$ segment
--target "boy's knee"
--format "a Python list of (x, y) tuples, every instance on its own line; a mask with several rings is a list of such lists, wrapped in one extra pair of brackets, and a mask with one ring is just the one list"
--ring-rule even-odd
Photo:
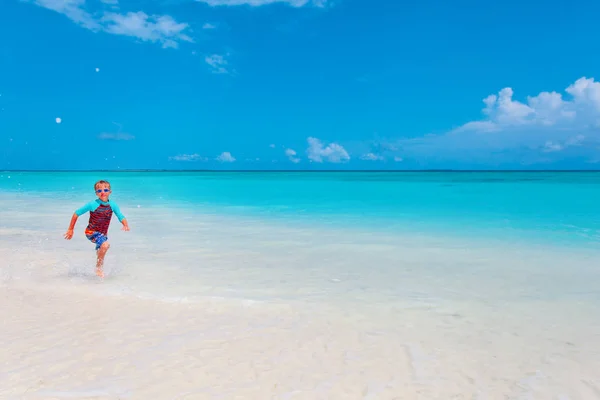
[(109, 242), (105, 242), (101, 245), (100, 249), (108, 250), (110, 248), (110, 244)]

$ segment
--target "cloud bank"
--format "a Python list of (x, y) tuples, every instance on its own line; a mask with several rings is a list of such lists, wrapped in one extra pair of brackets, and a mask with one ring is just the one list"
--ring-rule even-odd
[(324, 7), (328, 4), (328, 0), (195, 0), (213, 7), (222, 6), (238, 6), (243, 5), (257, 7), (278, 3), (282, 3), (297, 8), (307, 6), (320, 7), (320, 8)]
[(491, 94), (483, 100), (485, 107), (482, 112), (486, 116), (485, 120), (470, 122), (458, 129), (491, 132), (513, 129), (520, 127), (553, 128), (587, 128), (591, 126), (600, 127), (600, 83), (591, 78), (582, 77), (564, 90), (572, 99), (564, 100), (562, 94), (555, 92), (542, 92), (535, 96), (528, 96), (526, 104), (513, 99), (513, 89), (509, 87), (504, 88), (497, 94)]
[[(189, 35), (190, 27), (188, 23), (177, 22), (174, 18), (168, 15), (149, 15), (142, 11), (120, 13), (118, 0), (101, 0), (97, 2), (86, 2), (86, 0), (20, 0), (26, 2), (31, 2), (39, 6), (62, 14), (78, 25), (95, 32), (104, 32), (112, 34), (133, 37), (142, 41), (161, 44), (163, 48), (177, 48), (183, 42), (195, 42)], [(286, 4), (295, 8), (309, 6), (322, 8), (329, 4), (328, 0), (196, 0), (213, 7), (224, 6), (249, 6), (256, 7), (279, 3)], [(206, 62), (213, 67), (213, 72), (224, 73), (225, 69), (221, 62), (212, 58)], [(216, 25), (209, 23), (204, 23), (201, 29), (215, 29)], [(89, 7), (89, 3), (100, 7), (93, 10)]]
[(515, 100), (515, 93), (511, 87), (506, 87), (483, 99), (482, 119), (470, 121), (455, 129), (440, 135), (427, 135), (418, 138), (378, 141), (373, 145), (382, 152), (374, 152), (417, 162), (424, 166), (446, 162), (467, 162), (484, 165), (520, 164), (525, 165), (554, 163), (567, 159), (583, 162), (597, 162), (600, 158), (600, 83), (591, 78), (583, 77), (566, 87), (563, 94), (553, 91), (545, 91), (533, 96), (527, 96), (524, 101)]
[[(95, 12), (90, 11), (85, 0), (31, 0), (37, 5), (64, 15), (78, 25), (95, 32), (104, 32), (112, 34), (133, 37), (143, 41), (161, 44), (163, 48), (177, 48), (181, 42), (193, 42), (192, 38), (186, 33), (190, 26), (186, 23), (180, 23), (168, 15), (148, 15), (142, 11), (122, 13), (99, 10)], [(104, 0), (103, 3), (115, 6), (119, 2)]]

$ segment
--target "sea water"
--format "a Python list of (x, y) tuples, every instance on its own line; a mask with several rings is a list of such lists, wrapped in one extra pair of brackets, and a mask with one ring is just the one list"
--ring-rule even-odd
[(595, 246), (600, 238), (600, 215), (597, 211), (597, 201), (600, 197), (600, 173), (590, 172), (320, 172), (316, 173), (294, 172), (106, 172), (42, 173), (4, 172), (0, 178), (0, 190), (81, 202), (94, 196), (91, 187), (98, 178), (108, 178), (114, 185), (113, 197), (121, 200), (126, 208), (138, 205), (183, 209), (193, 212), (210, 210), (229, 215), (248, 215), (272, 219), (277, 218), (296, 225), (306, 221), (367, 230), (394, 230), (412, 233), (416, 230), (441, 233), (445, 235), (475, 237), (482, 235), (509, 240), (529, 239), (544, 243)]
[[(523, 277), (534, 271), (542, 275), (565, 274), (571, 281), (580, 272), (583, 288), (591, 284), (586, 274), (595, 274), (598, 269), (585, 267), (594, 263), (600, 241), (600, 173), (588, 172), (193, 172), (0, 172), (0, 192), (3, 196), (2, 227), (38, 233), (29, 239), (33, 244), (14, 242), (15, 249), (26, 249), (35, 244), (62, 249), (65, 245), (63, 264), (71, 251), (87, 250), (84, 259), (93, 258), (92, 246), (82, 235), (88, 215), (80, 217), (76, 231), (76, 246), (60, 240), (75, 208), (94, 198), (93, 183), (100, 179), (110, 180), (113, 190), (111, 197), (127, 215), (132, 231), (124, 235), (115, 217), (108, 234), (115, 245), (111, 253), (124, 259), (106, 262), (126, 274), (137, 265), (146, 264), (145, 270), (175, 268), (188, 274), (208, 274), (211, 280), (227, 280), (230, 291), (268, 297), (271, 292), (293, 297), (286, 285), (298, 290), (298, 280), (304, 276), (323, 277), (309, 283), (311, 293), (326, 293), (345, 273), (364, 283), (379, 277), (372, 291), (379, 294), (395, 280), (388, 279), (410, 267), (411, 274), (432, 275), (423, 289), (433, 293), (433, 283), (439, 281), (443, 291), (449, 276), (471, 272), (474, 267), (481, 273), (479, 285), (511, 272)], [(255, 280), (240, 280), (241, 275), (256, 274)], [(4, 233), (5, 244), (17, 238)], [(559, 288), (545, 294), (559, 295), (564, 291)], [(286, 273), (285, 282), (271, 279)], [(263, 281), (261, 291), (251, 285)], [(531, 282), (530, 294), (540, 284)], [(198, 285), (207, 284), (204, 276)], [(486, 270), (486, 262), (495, 264)]]
[[(600, 389), (592, 370), (600, 370), (600, 252), (599, 173), (553, 172), (384, 172), (0, 172), (0, 277), (4, 284), (24, 284), (92, 290), (105, 295), (132, 296), (172, 302), (207, 302), (259, 308), (289, 306), (323, 315), (330, 319), (349, 318), (358, 325), (370, 325), (392, 329), (419, 327), (420, 345), (411, 348), (430, 354), (438, 347), (453, 352), (464, 351), (477, 369), (475, 350), (487, 351), (526, 381), (539, 379), (576, 399)], [(100, 285), (94, 274), (95, 251), (83, 234), (88, 216), (81, 216), (72, 241), (62, 239), (74, 210), (94, 198), (93, 183), (102, 178), (112, 182), (111, 199), (119, 204), (132, 229), (124, 233), (115, 217), (108, 233), (112, 246), (106, 259), (106, 278)], [(557, 373), (565, 362), (587, 377), (583, 384), (571, 376), (539, 375)]]

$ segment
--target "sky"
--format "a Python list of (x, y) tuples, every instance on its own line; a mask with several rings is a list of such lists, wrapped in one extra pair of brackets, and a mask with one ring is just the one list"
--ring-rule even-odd
[(339, 0), (1, 0), (0, 5), (0, 163), (0, 169), (85, 169), (361, 170), (476, 169), (600, 169), (600, 44), (597, 26), (600, 1), (507, 1), (500, 2), (423, 0), (419, 2)]

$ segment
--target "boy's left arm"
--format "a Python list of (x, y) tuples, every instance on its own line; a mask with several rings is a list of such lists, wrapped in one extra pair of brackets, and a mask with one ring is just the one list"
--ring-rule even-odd
[(111, 203), (111, 207), (113, 210), (118, 219), (122, 224), (123, 225), (122, 230), (126, 231), (130, 230), (127, 219), (125, 217), (122, 213), (119, 207), (116, 203)]

